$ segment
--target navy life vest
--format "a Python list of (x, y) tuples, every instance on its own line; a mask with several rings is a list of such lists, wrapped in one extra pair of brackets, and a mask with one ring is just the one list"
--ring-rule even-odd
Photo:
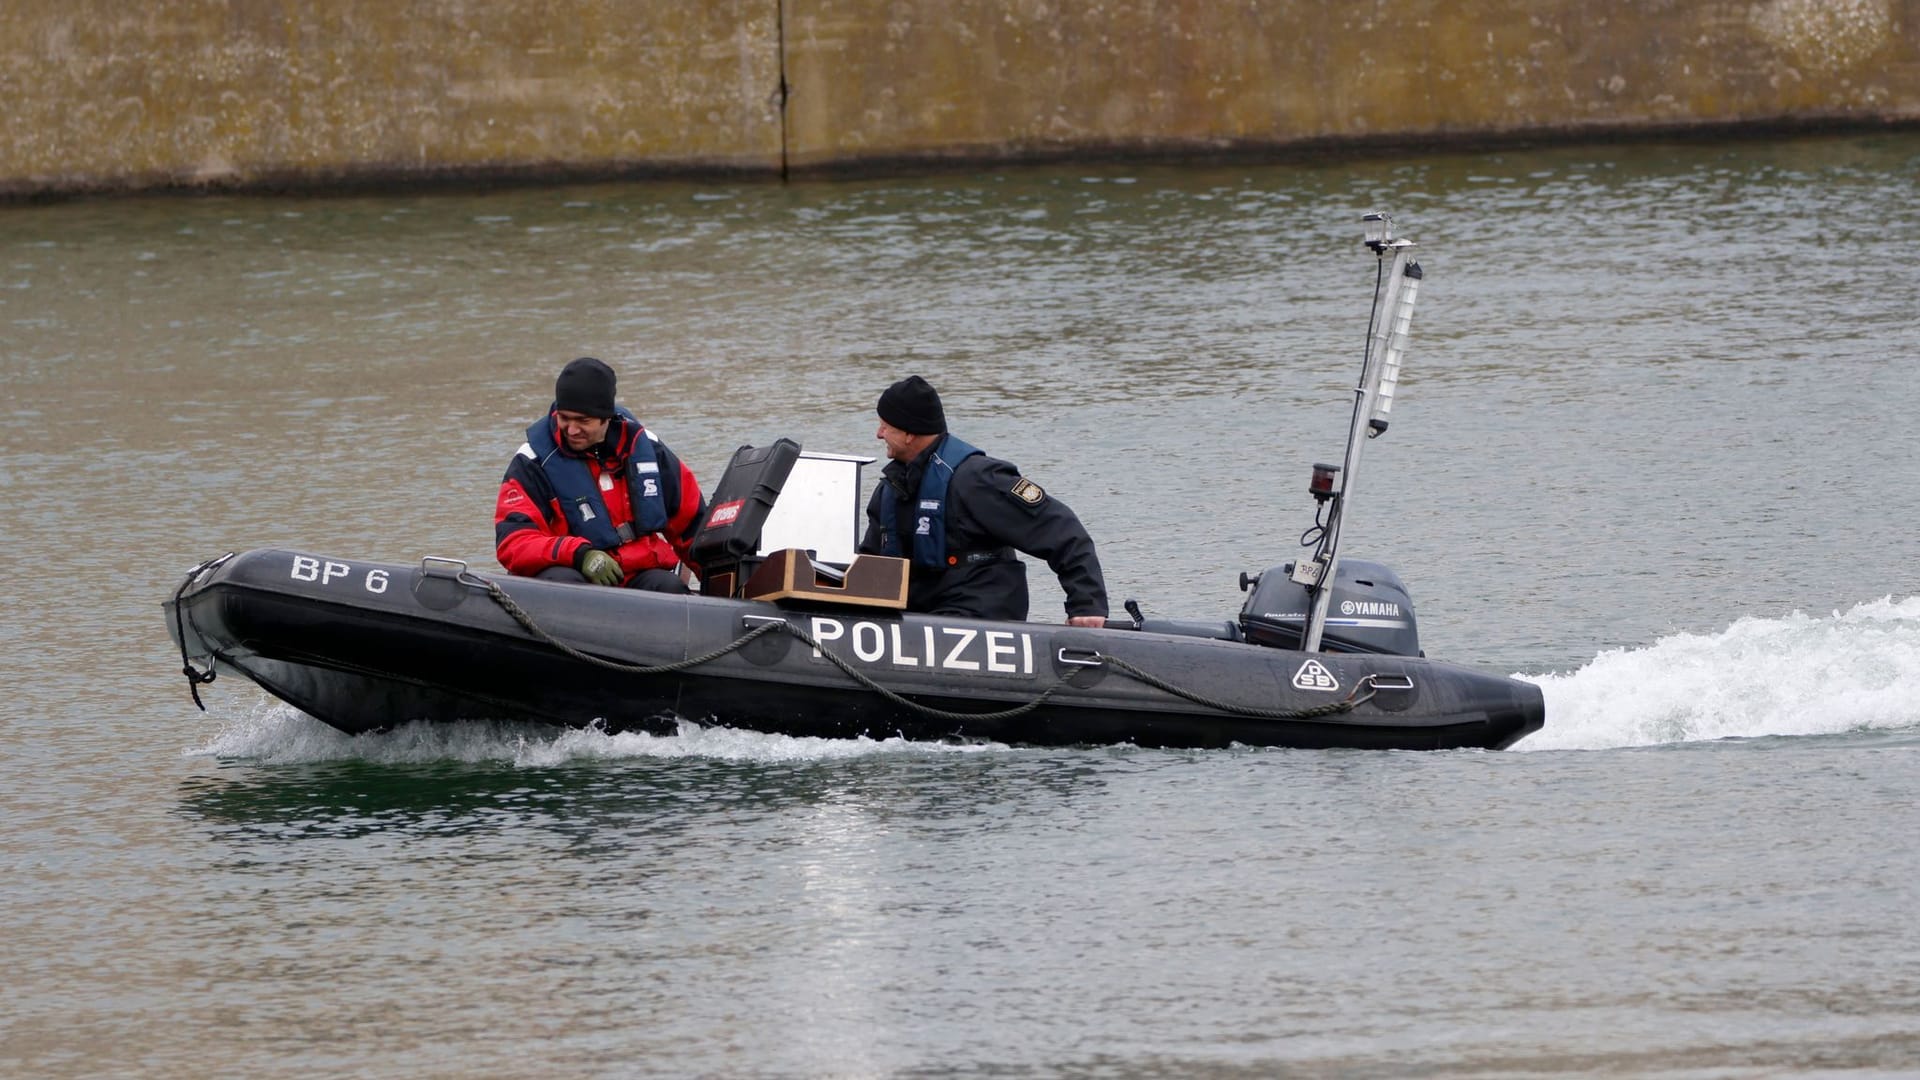
[(635, 428), (634, 443), (624, 471), (634, 522), (616, 527), (611, 522), (603, 497), (585, 458), (562, 453), (554, 435), (552, 413), (527, 428), (528, 445), (534, 450), (535, 464), (542, 470), (555, 492), (572, 534), (586, 538), (595, 549), (611, 551), (636, 538), (665, 530), (670, 519), (665, 496), (665, 483), (651, 437), (627, 409), (617, 408), (617, 417)]
[[(949, 433), (934, 445), (921, 479), (912, 516), (914, 534), (912, 561), (917, 566), (947, 569), (946, 513), (948, 488), (956, 467), (969, 457), (983, 452)], [(897, 493), (891, 483), (880, 484), (879, 520), (882, 527), (882, 555), (901, 558), (904, 551)]]

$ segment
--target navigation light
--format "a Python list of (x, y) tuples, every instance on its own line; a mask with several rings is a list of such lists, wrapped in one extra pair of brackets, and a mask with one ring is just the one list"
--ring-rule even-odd
[(1309, 492), (1316, 500), (1323, 503), (1338, 493), (1338, 475), (1341, 470), (1339, 466), (1315, 462), (1313, 466)]
[(1365, 243), (1377, 252), (1392, 239), (1392, 220), (1390, 214), (1383, 212), (1368, 212), (1362, 216)]

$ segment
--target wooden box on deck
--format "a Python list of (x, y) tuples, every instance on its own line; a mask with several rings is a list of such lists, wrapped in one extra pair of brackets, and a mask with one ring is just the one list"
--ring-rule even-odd
[(843, 582), (836, 583), (818, 574), (805, 550), (789, 548), (770, 553), (747, 581), (744, 591), (745, 598), (764, 600), (791, 599), (904, 610), (907, 602), (909, 562), (904, 559), (873, 555), (857, 555), (848, 567)]

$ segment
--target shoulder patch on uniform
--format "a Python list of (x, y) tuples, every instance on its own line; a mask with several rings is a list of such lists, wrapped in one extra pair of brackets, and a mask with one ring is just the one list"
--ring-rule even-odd
[(535, 459), (536, 455), (529, 443), (522, 443), (517, 452), (518, 456), (524, 457), (530, 460)]
[(1041, 486), (1022, 476), (1011, 488), (1011, 495), (1030, 506), (1039, 506), (1046, 498), (1046, 494)]

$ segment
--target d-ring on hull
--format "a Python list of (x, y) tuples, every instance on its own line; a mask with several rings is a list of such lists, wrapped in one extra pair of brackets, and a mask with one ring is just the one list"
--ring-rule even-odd
[(391, 564), (261, 548), (197, 569), (167, 604), (167, 625), (191, 664), (213, 662), (339, 730), (357, 734), (413, 721), (504, 720), (617, 730), (671, 730), (675, 716), (793, 736), (989, 740), (1024, 745), (1257, 746), (1384, 749), (1504, 748), (1542, 726), (1545, 706), (1537, 686), (1414, 657), (1350, 653), (1307, 653), (1241, 642), (1147, 632), (925, 616), (862, 608), (798, 610), (758, 601), (672, 595), (472, 574), (456, 563)]

